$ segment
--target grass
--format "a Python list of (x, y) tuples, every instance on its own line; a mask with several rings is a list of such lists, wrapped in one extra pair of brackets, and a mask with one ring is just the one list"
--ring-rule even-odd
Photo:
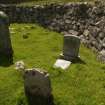
[(54, 3), (62, 3), (75, 2), (93, 2), (95, 0), (34, 0), (32, 1), (23, 2), (16, 5), (19, 6), (27, 6), (38, 5), (42, 5)]
[[(84, 62), (83, 64), (81, 63), (72, 64), (71, 67), (69, 67), (67, 71), (65, 71), (58, 69), (53, 69), (52, 67), (59, 55), (62, 51), (63, 39), (62, 35), (58, 33), (50, 31), (41, 27), (37, 25), (31, 24), (12, 24), (11, 27), (11, 35), (12, 43), (14, 51), (14, 63), (19, 60), (23, 60), (27, 65), (29, 67), (36, 67), (41, 68), (47, 70), (50, 74), (52, 85), (55, 105), (105, 105), (105, 65), (100, 63), (96, 60), (96, 55), (92, 53), (92, 51), (86, 48), (82, 45), (81, 44), (80, 53), (81, 58)], [(0, 67), (0, 105), (28, 105), (27, 102), (26, 98), (24, 94), (23, 79), (20, 73), (14, 69), (14, 65), (9, 66), (11, 67)], [(26, 34), (27, 38), (25, 39), (23, 38)]]
[(5, 1), (1, 1), (1, 3), (8, 4), (6, 5), (11, 4), (19, 6), (29, 6), (40, 5), (44, 5), (48, 4), (46, 5), (53, 3), (64, 3), (77, 2), (88, 2), (92, 4), (94, 4), (94, 1), (96, 0), (18, 0), (20, 1), (13, 0), (9, 0), (11, 1), (7, 0)]

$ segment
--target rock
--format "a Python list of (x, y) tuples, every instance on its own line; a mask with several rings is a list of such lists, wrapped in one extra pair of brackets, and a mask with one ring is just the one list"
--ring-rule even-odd
[(66, 24), (70, 24), (72, 22), (70, 20), (66, 19), (65, 22)]
[(105, 63), (105, 49), (101, 51), (100, 51), (98, 56), (97, 59), (104, 63)]
[(105, 43), (102, 44), (102, 49), (104, 49), (105, 51)]
[(23, 61), (21, 59), (19, 62), (18, 60), (15, 64), (16, 67), (14, 68), (17, 70), (19, 70), (22, 71), (20, 70), (24, 71), (25, 69), (25, 65)]
[(65, 70), (70, 66), (71, 62), (63, 59), (59, 59), (55, 62), (54, 67), (55, 68), (60, 68), (64, 70)]
[(31, 105), (36, 105), (34, 104), (39, 105), (51, 105), (52, 97), (52, 93), (51, 82), (49, 76), (50, 75), (46, 72), (42, 72), (40, 69), (34, 68), (30, 69), (25, 69), (24, 78), (24, 85), (26, 96), (27, 96), (29, 101)]
[(97, 47), (97, 50), (100, 51), (102, 50), (102, 45), (100, 43)]
[(95, 38), (98, 36), (99, 32), (98, 28), (96, 27), (94, 27), (90, 26), (89, 29), (90, 35), (91, 35)]
[(79, 33), (78, 32), (73, 30), (69, 30), (68, 32), (69, 34), (77, 36)]
[(89, 34), (89, 30), (84, 30), (84, 31), (83, 35), (86, 36), (90, 35)]

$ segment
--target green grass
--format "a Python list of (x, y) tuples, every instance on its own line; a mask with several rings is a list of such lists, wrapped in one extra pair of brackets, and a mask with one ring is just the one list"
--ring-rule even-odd
[(23, 2), (16, 5), (21, 6), (26, 6), (39, 5), (49, 4), (54, 3), (62, 3), (75, 2), (93, 2), (95, 0), (33, 0), (31, 1)]
[(16, 0), (8, 0), (4, 1), (2, 0), (1, 3), (8, 4), (13, 4), (19, 6), (29, 6), (40, 5), (44, 5), (48, 4), (46, 5), (53, 3), (63, 3), (76, 2), (88, 2), (94, 4), (94, 1), (96, 0), (18, 0), (20, 1)]
[[(61, 34), (54, 32), (48, 31), (48, 30), (36, 25), (28, 24), (12, 24), (11, 27), (15, 29), (11, 29), (11, 33), (12, 43), (14, 51), (14, 62), (19, 61), (17, 60), (22, 60), (26, 63), (28, 67), (36, 67), (41, 68), (47, 70), (50, 74), (52, 84), (54, 99), (55, 105), (105, 105), (105, 65), (100, 63), (96, 60), (96, 56), (92, 52), (92, 51), (86, 48), (82, 45), (81, 44), (80, 53), (81, 58), (85, 63), (86, 64), (75, 63), (77, 64), (72, 64), (70, 68), (69, 67), (67, 71), (65, 71), (58, 69), (53, 69), (52, 67), (59, 55), (62, 51), (63, 38)], [(25, 98), (24, 92), (23, 81), (22, 77), (20, 73), (14, 69), (14, 65), (9, 66), (11, 67), (0, 67), (0, 105), (27, 105), (26, 96)], [(23, 37), (24, 33), (25, 34), (29, 35), (27, 39), (23, 39)], [(28, 27), (25, 26), (30, 26)]]

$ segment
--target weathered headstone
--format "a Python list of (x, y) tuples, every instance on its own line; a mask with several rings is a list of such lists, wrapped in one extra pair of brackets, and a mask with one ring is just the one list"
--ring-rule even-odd
[(71, 61), (76, 59), (77, 58), (78, 58), (79, 51), (80, 43), (80, 38), (78, 36), (70, 35), (64, 35), (64, 42), (63, 51), (63, 55), (64, 59), (69, 60)]
[(10, 26), (9, 22), (9, 18), (8, 17), (4, 12), (0, 11), (0, 56), (3, 57), (3, 56), (9, 60), (11, 60), (13, 56), (13, 52), (11, 42), (9, 30), (9, 24)]
[(52, 105), (52, 99), (53, 99), (52, 95), (51, 91), (52, 93), (50, 78), (49, 79), (49, 74), (45, 72), (41, 72), (40, 70), (35, 68), (36, 69), (26, 69), (24, 75), (24, 82), (25, 92), (28, 98), (29, 104), (32, 105)]
[(72, 61), (76, 60), (78, 58), (80, 43), (80, 38), (78, 36), (70, 35), (66, 35), (65, 34), (64, 39), (63, 54), (62, 53), (61, 58), (56, 61), (54, 65), (54, 68), (60, 68), (65, 70), (66, 69), (71, 65)]

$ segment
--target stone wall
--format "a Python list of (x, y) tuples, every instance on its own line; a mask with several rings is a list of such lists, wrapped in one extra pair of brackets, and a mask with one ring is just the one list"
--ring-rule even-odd
[(13, 4), (25, 2), (33, 1), (35, 0), (0, 0), (0, 3), (7, 4)]
[(60, 32), (64, 34), (71, 34), (79, 36), (82, 40), (82, 41), (86, 46), (90, 48), (94, 51), (96, 52), (100, 52), (103, 50), (105, 50), (105, 6), (94, 4), (96, 5), (92, 5), (87, 3), (70, 3), (66, 4), (54, 4), (39, 6), (39, 5), (28, 7), (17, 7), (13, 5), (11, 6), (0, 5), (0, 10), (2, 10), (8, 14), (10, 19), (10, 22), (27, 23), (37, 23), (45, 27), (55, 31)]

